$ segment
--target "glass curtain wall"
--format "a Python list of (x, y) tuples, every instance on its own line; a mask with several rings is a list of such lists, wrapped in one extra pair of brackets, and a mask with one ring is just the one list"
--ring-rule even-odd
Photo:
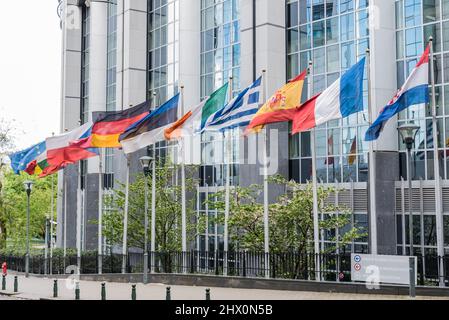
[[(203, 99), (225, 84), (232, 75), (232, 92), (234, 96), (241, 90), (240, 75), (240, 0), (201, 0), (201, 98)], [(226, 156), (225, 136), (221, 133), (205, 133), (202, 137), (201, 146), (202, 164), (200, 168), (200, 215), (212, 217), (224, 215), (224, 212), (217, 212), (207, 209), (203, 203), (207, 196), (221, 189), (226, 185)], [(210, 224), (200, 237), (199, 249), (203, 251), (207, 250), (211, 252), (223, 249), (223, 227)], [(225, 133), (230, 135), (231, 143), (231, 185), (238, 185), (238, 162), (238, 150), (239, 128)]]
[[(312, 85), (311, 96), (321, 92), (333, 83), (346, 71), (366, 55), (366, 50), (369, 45), (369, 23), (368, 0), (287, 0), (287, 22), (287, 80), (292, 79), (308, 67), (309, 60), (313, 62), (313, 67), (310, 79)], [(368, 126), (368, 101), (367, 80), (365, 71), (364, 96), (364, 111), (341, 120), (334, 120), (316, 128), (317, 177), (319, 182), (326, 183), (338, 183), (347, 186), (351, 183), (366, 182), (368, 178), (368, 145), (363, 139)], [(290, 155), (290, 178), (302, 184), (311, 181), (312, 172), (311, 143), (311, 132), (305, 132), (291, 137), (289, 149)], [(367, 229), (367, 217), (366, 212), (356, 213), (354, 224)], [(367, 239), (362, 239), (355, 249), (362, 252), (367, 250)], [(321, 235), (324, 239), (324, 246), (334, 246), (328, 240), (330, 235)], [(302, 102), (306, 101), (309, 89), (307, 83), (303, 93)], [(344, 228), (339, 230), (341, 234), (345, 232)], [(321, 217), (326, 220), (326, 215)]]
[[(152, 107), (158, 107), (179, 92), (179, 0), (148, 0), (148, 69), (147, 98), (152, 101)], [(167, 142), (163, 141), (155, 144), (155, 155), (157, 159), (165, 160), (168, 156), (174, 161), (175, 159), (177, 146), (176, 142)], [(151, 145), (149, 152), (153, 153)]]
[[(400, 154), (400, 167), (401, 177), (406, 181), (410, 175), (413, 180), (434, 181), (434, 149), (437, 144), (441, 179), (445, 180), (449, 179), (449, 0), (396, 0), (396, 29), (397, 85), (399, 89), (415, 66), (427, 46), (429, 37), (433, 36), (434, 62), (434, 69), (435, 73), (438, 138), (436, 144), (433, 138), (432, 117), (432, 107), (430, 103), (425, 106), (414, 106), (399, 114), (398, 126), (413, 120), (420, 128), (412, 151), (412, 171), (408, 173), (406, 167), (406, 147), (399, 138)], [(413, 193), (417, 199), (424, 197), (423, 209), (420, 208), (419, 200), (413, 204), (414, 251), (419, 254), (436, 255), (437, 251), (436, 220), (435, 211), (434, 189), (423, 188), (423, 195)], [(410, 243), (408, 231), (409, 218), (406, 214), (402, 222), (402, 215), (398, 213), (397, 217), (398, 235), (398, 253), (402, 254), (404, 239), (406, 244)], [(444, 218), (445, 248), (449, 252), (449, 215), (445, 213)], [(432, 92), (429, 86), (429, 91), (432, 99)], [(407, 189), (403, 192), (408, 197)], [(446, 195), (443, 189), (443, 200)], [(407, 231), (403, 232), (404, 227)]]
[[(107, 94), (106, 99), (106, 111), (116, 111), (116, 82), (117, 68), (116, 70), (117, 62), (117, 0), (111, 0), (108, 4), (108, 19), (107, 52), (107, 75), (106, 90)], [(105, 189), (112, 189), (114, 186), (114, 174), (113, 169), (114, 153), (115, 155), (114, 149), (109, 148), (105, 150), (105, 164), (104, 168), (105, 172), (103, 185)]]

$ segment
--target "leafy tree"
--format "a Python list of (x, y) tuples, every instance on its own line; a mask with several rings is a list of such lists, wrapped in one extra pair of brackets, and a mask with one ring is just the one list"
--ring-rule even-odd
[[(52, 195), (51, 182), (55, 177), (51, 176), (42, 179), (23, 173), (16, 175), (9, 169), (4, 169), (2, 180), (3, 188), (1, 196), (2, 202), (0, 209), (0, 215), (4, 220), (4, 228), (3, 233), (5, 241), (7, 239), (13, 248), (21, 249), (25, 248), (26, 242), (27, 202), (27, 197), (23, 184), (26, 180), (30, 180), (34, 182), (30, 200), (30, 239), (37, 238), (44, 239), (45, 235), (45, 223), (47, 215), (51, 212), (51, 197)], [(54, 206), (56, 203), (56, 194), (53, 194), (54, 198)], [(7, 244), (4, 241), (2, 248)]]
[(6, 218), (3, 213), (4, 204), (3, 193), (3, 185), (4, 173), (6, 169), (6, 155), (12, 150), (14, 145), (13, 128), (10, 122), (8, 122), (4, 119), (0, 117), (0, 248), (2, 248), (6, 245), (7, 229), (6, 222)]
[[(182, 211), (180, 178), (178, 185), (175, 184), (176, 172), (180, 173), (180, 167), (169, 162), (157, 163), (156, 192), (156, 248), (160, 251), (181, 251), (181, 227)], [(148, 202), (148, 217), (149, 223), (148, 238), (150, 242), (151, 226), (151, 198), (152, 180), (150, 171), (150, 175), (146, 180), (144, 174), (138, 174), (134, 182), (129, 185), (128, 237), (128, 247), (144, 248), (145, 189), (144, 184), (147, 180), (149, 193)], [(104, 234), (110, 244), (121, 244), (123, 236), (123, 222), (125, 203), (125, 185), (121, 184), (119, 188), (113, 191), (105, 200), (106, 209), (103, 216)], [(197, 197), (187, 197), (186, 211), (187, 221), (187, 231), (188, 241), (193, 240), (196, 233), (196, 225), (195, 221), (196, 213), (194, 204)], [(193, 177), (194, 167), (186, 167), (186, 193), (195, 192), (197, 182)]]

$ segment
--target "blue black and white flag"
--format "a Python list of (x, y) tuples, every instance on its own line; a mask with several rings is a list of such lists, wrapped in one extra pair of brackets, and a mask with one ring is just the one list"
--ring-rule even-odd
[(165, 130), (178, 120), (178, 107), (180, 94), (177, 94), (172, 98), (157, 109), (136, 123), (130, 126), (119, 138), (122, 148), (126, 155), (137, 151), (155, 143), (165, 140), (164, 133)]
[(244, 90), (236, 97), (220, 110), (215, 113), (212, 120), (205, 129), (205, 131), (224, 131), (239, 127), (244, 127), (248, 126), (250, 122), (261, 106), (262, 78), (260, 77), (249, 87)]

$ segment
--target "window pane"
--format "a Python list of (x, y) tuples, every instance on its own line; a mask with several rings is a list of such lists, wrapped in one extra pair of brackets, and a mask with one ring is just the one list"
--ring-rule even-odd
[(327, 29), (327, 44), (331, 44), (336, 43), (339, 41), (339, 27), (338, 18), (331, 18), (333, 19), (329, 19), (326, 21)]

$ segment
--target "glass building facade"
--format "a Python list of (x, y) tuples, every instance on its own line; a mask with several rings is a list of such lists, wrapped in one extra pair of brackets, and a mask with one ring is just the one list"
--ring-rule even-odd
[(88, 7), (83, 6), (82, 13), (82, 35), (81, 58), (81, 103), (80, 118), (82, 123), (86, 123), (89, 119), (89, 58), (90, 36), (90, 11)]
[[(432, 105), (420, 106), (414, 106), (399, 114), (398, 126), (411, 121), (416, 122), (420, 127), (411, 156), (412, 165), (411, 172), (407, 172), (406, 163), (407, 159), (405, 145), (399, 139), (400, 157), (400, 172), (402, 180), (407, 180), (410, 175), (413, 180), (419, 181), (419, 188), (413, 189), (413, 198), (417, 200), (412, 202), (414, 235), (413, 240), (415, 254), (436, 255), (437, 251), (437, 225), (435, 212), (434, 169), (434, 149), (437, 144), (440, 176), (442, 180), (443, 212), (444, 243), (445, 251), (449, 252), (449, 209), (444, 198), (447, 193), (446, 182), (449, 177), (449, 62), (449, 0), (396, 0), (396, 53), (398, 89), (413, 69), (428, 44), (429, 36), (433, 37), (436, 110), (437, 114), (438, 140), (436, 144), (433, 138), (432, 115)], [(397, 207), (397, 232), (398, 254), (409, 252), (410, 241), (408, 232), (409, 224), (409, 217), (403, 213), (409, 210), (408, 201), (398, 202)], [(398, 191), (398, 200), (407, 193), (402, 186)], [(433, 93), (429, 87), (431, 98)]]
[[(159, 106), (171, 98), (179, 92), (179, 0), (148, 0), (148, 39), (147, 43), (148, 49), (148, 69), (147, 98), (152, 101), (152, 107)], [(160, 141), (154, 147), (154, 156), (158, 159), (168, 159), (175, 160), (177, 146), (177, 142), (172, 142)], [(149, 146), (149, 152), (153, 155), (153, 146)]]
[(153, 100), (153, 105), (160, 105), (172, 97), (178, 92), (179, 80), (179, 0), (148, 0), (148, 69), (148, 98)]
[[(323, 91), (341, 76), (344, 72), (366, 56), (366, 50), (369, 46), (369, 16), (367, 0), (287, 0), (287, 80), (292, 79), (308, 66), (310, 60), (313, 64), (312, 73), (304, 89), (302, 100), (307, 100), (308, 94), (313, 95)], [(366, 182), (368, 178), (368, 145), (363, 139), (368, 126), (368, 98), (366, 72), (365, 71), (364, 111), (341, 120), (334, 120), (315, 128), (317, 163), (317, 177), (319, 182), (326, 184), (336, 183), (348, 191), (353, 183), (361, 183), (363, 190), (354, 190), (367, 201)], [(311, 131), (291, 136), (289, 146), (290, 157), (289, 172), (290, 178), (301, 183), (307, 183), (312, 177)], [(351, 203), (354, 214), (352, 225), (368, 229), (367, 207), (362, 205), (355, 209)], [(361, 252), (368, 252), (367, 239), (364, 238), (342, 250)], [(343, 235), (350, 226), (321, 236), (323, 249), (328, 246), (336, 246), (328, 240), (334, 237), (336, 232)], [(321, 219), (327, 219), (327, 215), (321, 215)]]
[[(201, 98), (203, 99), (224, 85), (232, 76), (232, 95), (235, 96), (241, 90), (240, 75), (240, 0), (201, 0), (201, 68), (200, 72), (201, 90)], [(238, 185), (239, 168), (238, 145), (240, 132), (238, 128), (226, 133), (226, 137), (221, 133), (203, 133), (201, 140), (201, 157), (199, 195), (199, 214), (207, 219), (224, 215), (224, 212), (209, 209), (204, 203), (207, 198), (214, 199), (213, 193), (222, 190), (226, 182), (227, 159), (225, 159), (226, 140), (230, 139), (231, 156), (230, 169), (231, 185)], [(198, 249), (212, 252), (223, 248), (223, 225), (208, 223), (207, 230), (201, 231), (197, 244)]]
[[(107, 38), (107, 67), (106, 90), (106, 111), (116, 111), (116, 107), (117, 99), (116, 95), (117, 65), (117, 0), (111, 0), (108, 4)], [(103, 185), (105, 189), (112, 189), (114, 186), (114, 178), (113, 165), (115, 152), (114, 149), (109, 148), (105, 150), (104, 180)]]
[[(287, 66), (287, 79), (292, 79), (303, 70), (307, 68), (309, 60), (313, 62), (313, 71), (310, 80), (312, 87), (310, 91), (312, 95), (321, 92), (341, 76), (346, 70), (352, 66), (364, 56), (369, 44), (369, 35), (367, 1), (343, 0), (302, 0), (298, 1), (288, 1), (287, 6), (288, 15), (287, 28), (288, 47)], [(368, 177), (367, 164), (367, 156), (368, 146), (363, 140), (367, 127), (367, 90), (365, 85), (365, 95), (364, 112), (353, 115), (346, 119), (332, 121), (316, 129), (317, 163), (317, 173), (319, 181), (326, 183), (341, 182), (366, 182)], [(312, 170), (310, 142), (310, 131), (292, 137), (290, 142), (291, 178), (303, 183), (311, 179)], [(307, 88), (305, 86), (303, 100), (307, 98)]]

